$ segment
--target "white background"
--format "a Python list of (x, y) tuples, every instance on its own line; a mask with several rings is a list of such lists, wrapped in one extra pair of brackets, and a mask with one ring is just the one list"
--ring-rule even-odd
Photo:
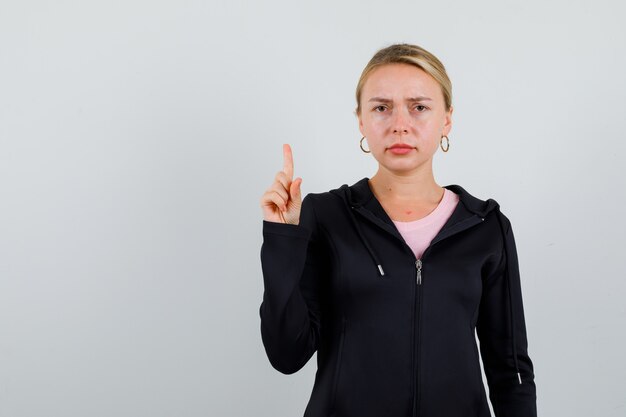
[(326, 191), (376, 173), (375, 160), (359, 151), (354, 92), (360, 71), (377, 49), (399, 41), (424, 46), (443, 61), (453, 82), (453, 120), (449, 152), (435, 155), (434, 174), (439, 185), (459, 184), (479, 198), (495, 198), (513, 224), (517, 243), (531, 358), (535, 365), (539, 413), (543, 416), (623, 416), (626, 411), (624, 236), (626, 48), (622, 1), (335, 1), (302, 2), (286, 1), (0, 1), (0, 417), (77, 416), (302, 416), (313, 383), (315, 357), (298, 373), (286, 377), (270, 367), (261, 343), (258, 310), (262, 298), (260, 197), (282, 165), (282, 143), (292, 144), (296, 176), (303, 176), (302, 193)]

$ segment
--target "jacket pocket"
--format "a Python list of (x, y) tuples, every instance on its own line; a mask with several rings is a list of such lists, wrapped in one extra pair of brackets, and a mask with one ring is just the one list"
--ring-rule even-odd
[(475, 378), (477, 378), (477, 384), (482, 390), (482, 376), (480, 364), (480, 353), (479, 353), (476, 341), (476, 336), (474, 328), (470, 327), (470, 342), (472, 347), (473, 355), (472, 361), (474, 365)]
[(477, 413), (476, 415), (479, 417), (491, 416), (491, 415), (487, 401), (486, 393), (483, 382), (480, 362), (481, 358), (476, 342), (475, 332), (474, 328), (471, 328), (471, 332), (472, 344), (474, 356), (473, 360), (475, 371), (476, 384), (480, 396)]
[(342, 354), (344, 349), (344, 345), (346, 329), (346, 318), (342, 316), (341, 325), (341, 330), (338, 350), (337, 359), (334, 370), (332, 388), (331, 392), (330, 413), (331, 417), (335, 415), (336, 399), (342, 359)]

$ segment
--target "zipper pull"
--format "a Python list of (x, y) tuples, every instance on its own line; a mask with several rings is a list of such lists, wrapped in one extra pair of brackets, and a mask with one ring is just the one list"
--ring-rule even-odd
[(417, 285), (421, 285), (422, 280), (421, 275), (422, 262), (421, 259), (417, 259), (415, 263), (417, 271), (417, 274), (416, 279)]

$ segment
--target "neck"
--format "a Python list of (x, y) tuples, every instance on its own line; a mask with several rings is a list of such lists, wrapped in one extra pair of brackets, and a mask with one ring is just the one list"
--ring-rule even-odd
[(369, 184), (376, 197), (381, 200), (404, 202), (439, 202), (443, 196), (444, 189), (436, 183), (430, 166), (423, 169), (410, 172), (394, 172), (380, 166), (375, 175), (369, 180)]

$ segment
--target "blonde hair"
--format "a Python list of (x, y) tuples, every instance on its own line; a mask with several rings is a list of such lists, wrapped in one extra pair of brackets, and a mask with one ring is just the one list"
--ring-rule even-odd
[(434, 78), (440, 85), (443, 95), (446, 112), (450, 110), (452, 103), (452, 87), (451, 82), (441, 61), (431, 53), (419, 46), (410, 44), (395, 44), (379, 50), (371, 59), (366, 66), (363, 71), (358, 82), (356, 90), (356, 99), (357, 103), (356, 114), (359, 115), (361, 111), (360, 100), (362, 89), (369, 75), (375, 69), (386, 64), (402, 63), (412, 65), (421, 69)]

